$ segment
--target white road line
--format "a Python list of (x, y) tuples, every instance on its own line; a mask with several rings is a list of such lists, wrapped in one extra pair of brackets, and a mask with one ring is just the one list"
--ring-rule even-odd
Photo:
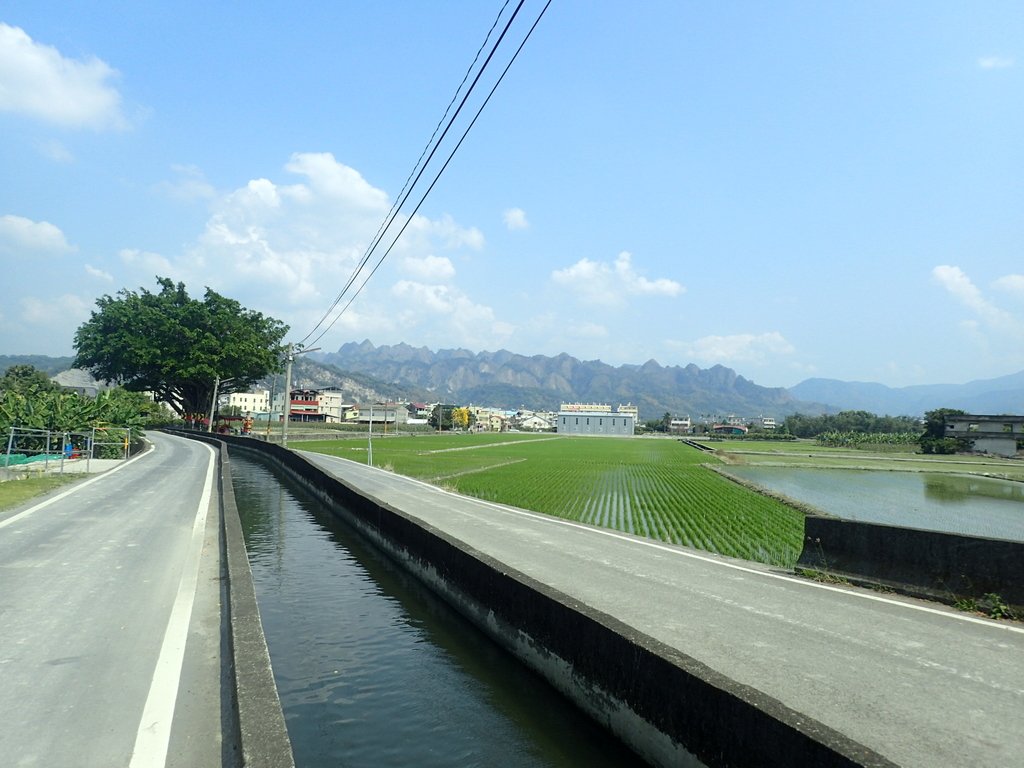
[(589, 526), (555, 517), (452, 493), (422, 481), (355, 463), (350, 460), (317, 453), (317, 456), (342, 462), (359, 471), (383, 472), (388, 476), (419, 485), (434, 492), (448, 494), (516, 516), (526, 517), (545, 523), (568, 527), (663, 551), (673, 555), (692, 559), (756, 576), (780, 580), (803, 587), (828, 591), (859, 599), (863, 599), (970, 623), (1020, 634), (1024, 634), (1024, 627), (902, 601), (863, 591), (856, 591), (817, 582), (808, 579), (756, 569), (649, 540), (644, 540), (611, 530)]
[(182, 576), (166, 630), (139, 726), (129, 768), (161, 768), (165, 765), (192, 610), (197, 588), (200, 562), (207, 516), (212, 496), (216, 455), (210, 445), (203, 445), (209, 452), (209, 462), (203, 492), (198, 506)]
[(89, 479), (79, 483), (75, 483), (72, 487), (65, 491), (4, 520), (0, 521), (0, 528), (5, 527), (78, 491), (94, 483), (99, 481), (150, 453), (155, 447), (150, 443), (144, 451), (111, 469), (96, 475)]

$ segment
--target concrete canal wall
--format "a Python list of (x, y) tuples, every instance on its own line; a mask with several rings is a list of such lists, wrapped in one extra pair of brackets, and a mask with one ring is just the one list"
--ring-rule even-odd
[(989, 594), (997, 595), (1010, 606), (1024, 609), (1024, 542), (986, 538), (847, 520), (811, 516), (805, 519), (805, 544), (797, 567), (814, 569), (889, 586), (903, 592), (951, 603), (964, 598), (982, 600)]
[(411, 571), (472, 622), (619, 737), (652, 765), (827, 766), (888, 765), (884, 759), (831, 729), (821, 726), (754, 689), (737, 683), (689, 657), (506, 566), (440, 531), (334, 478), (290, 451), (253, 439), (227, 437), (231, 449), (257, 452), (276, 461), (385, 553)]
[(230, 662), (223, 671), (225, 710), (222, 720), (224, 742), (232, 746), (239, 765), (248, 768), (294, 768), (294, 759), (264, 635), (231, 478), (230, 458), (225, 441), (201, 433), (173, 432), (211, 443), (218, 451), (222, 574), (224, 585), (222, 593), (223, 612), (224, 658)]

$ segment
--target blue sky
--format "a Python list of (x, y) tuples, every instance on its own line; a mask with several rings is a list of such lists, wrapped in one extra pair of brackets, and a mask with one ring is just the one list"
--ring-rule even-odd
[[(723, 364), (764, 386), (789, 386), (811, 376), (907, 385), (988, 378), (1024, 370), (1024, 4), (1017, 2), (630, 2), (555, 0), (448, 168), (378, 272), (318, 345), (330, 351), (350, 340), (572, 356), (612, 363)], [(325, 313), (380, 226), (501, 7), (501, 2), (89, 3), (13, 1), (0, 9), (0, 354), (71, 354), (74, 331), (104, 294), (155, 287), (157, 274), (182, 281), (199, 297), (206, 286), (291, 325), (290, 341), (301, 341)], [(527, 0), (520, 17), (535, 19), (543, 3)], [(509, 36), (521, 40), (526, 26), (517, 22)]]

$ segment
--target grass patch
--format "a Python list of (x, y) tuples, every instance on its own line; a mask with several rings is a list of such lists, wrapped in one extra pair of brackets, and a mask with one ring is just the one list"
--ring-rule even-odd
[[(743, 487), (703, 466), (718, 459), (674, 440), (564, 437), (504, 433), (498, 434), (395, 437), (373, 441), (375, 465), (389, 464), (397, 473), (440, 484), (459, 493), (590, 524), (750, 560), (791, 567), (799, 556), (803, 534), (803, 514), (787, 505)], [(365, 447), (347, 441), (304, 443), (301, 448), (365, 462)]]
[(1003, 599), (998, 593), (986, 593), (981, 598), (967, 597), (956, 598), (953, 602), (954, 607), (961, 611), (980, 614), (996, 620), (1016, 620), (1018, 617), (1016, 613)]
[(82, 476), (62, 475), (57, 474), (21, 479), (16, 479), (0, 483), (0, 510), (8, 509), (19, 505), (36, 496), (40, 496), (54, 489), (78, 480)]
[(851, 583), (848, 578), (838, 575), (816, 569), (804, 568), (799, 568), (795, 570), (796, 575), (821, 583), (828, 584), (849, 586)]

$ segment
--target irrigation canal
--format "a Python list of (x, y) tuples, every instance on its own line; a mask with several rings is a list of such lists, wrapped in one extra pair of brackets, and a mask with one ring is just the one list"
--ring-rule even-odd
[(408, 575), (366, 545), (319, 502), (267, 463), (234, 453), (232, 473), (262, 619), (297, 766), (347, 766), (419, 766), (593, 767), (635, 765), (637, 758)]

